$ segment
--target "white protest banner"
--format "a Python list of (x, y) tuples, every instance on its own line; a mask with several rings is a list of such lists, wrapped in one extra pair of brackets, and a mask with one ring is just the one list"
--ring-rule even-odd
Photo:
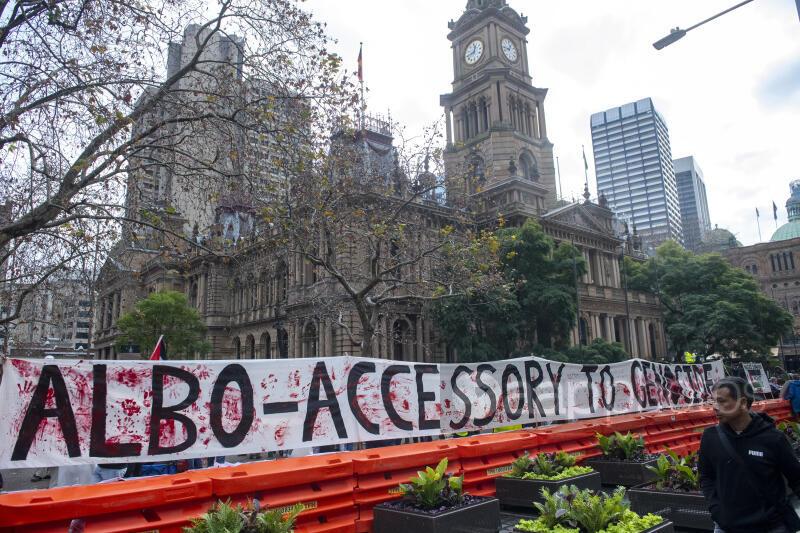
[(771, 389), (767, 375), (761, 363), (742, 363), (742, 367), (745, 373), (747, 381), (752, 385), (755, 393), (766, 394), (771, 394)]
[(569, 420), (700, 404), (708, 398), (711, 385), (723, 376), (722, 363), (664, 365), (638, 359), (607, 365), (566, 364), (533, 357), (483, 363), (432, 364), (349, 357), (311, 359), (211, 361), (68, 361), (4, 359), (0, 404), (0, 469), (76, 464), (158, 461), (271, 451), (354, 442), (423, 436), (546, 421)]

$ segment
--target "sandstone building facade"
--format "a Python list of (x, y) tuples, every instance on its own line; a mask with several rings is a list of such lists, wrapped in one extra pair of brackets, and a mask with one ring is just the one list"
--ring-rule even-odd
[(786, 203), (788, 222), (776, 230), (770, 241), (744, 247), (740, 246), (732, 246), (719, 250), (733, 265), (741, 268), (753, 276), (759, 284), (764, 294), (794, 316), (794, 328), (792, 334), (785, 336), (778, 347), (778, 355), (785, 358), (787, 369), (793, 372), (800, 372), (800, 180), (795, 180), (790, 185), (791, 194)]
[[(409, 211), (410, 222), (434, 231), (465, 212), (458, 206), (469, 205), (469, 218), (475, 225), (489, 227), (501, 216), (511, 225), (533, 217), (555, 241), (575, 243), (586, 260), (587, 272), (578, 283), (580, 319), (571, 336), (574, 344), (600, 338), (623, 343), (632, 355), (653, 359), (666, 355), (666, 337), (656, 296), (626, 289), (625, 273), (620, 269), (622, 254), (641, 255), (638, 235), (626, 231), (602, 198), (592, 203), (587, 189), (584, 201), (570, 204), (557, 200), (552, 145), (547, 134), (545, 111), (546, 90), (533, 86), (527, 56), (527, 20), (501, 0), (470, 0), (459, 20), (451, 22), (448, 37), (453, 44), (454, 83), (452, 93), (440, 97), (447, 118), (446, 175), (460, 178), (447, 180), (446, 190), (415, 198), (408, 177), (395, 175), (390, 197), (374, 199), (383, 206), (413, 198)], [(198, 228), (196, 237), (203, 247), (169, 243), (156, 234), (123, 239), (101, 271), (94, 343), (98, 358), (126, 358), (117, 345), (116, 323), (121, 314), (152, 292), (167, 289), (182, 291), (204, 319), (214, 358), (273, 358), (360, 355), (360, 324), (333, 277), (297, 254), (282, 253), (264, 244), (264, 229), (246, 198), (220, 199), (203, 216), (214, 222), (205, 228), (197, 226), (189, 213), (175, 213), (176, 225)], [(397, 297), (376, 317), (372, 353), (376, 357), (412, 361), (447, 362), (459, 359), (440, 339), (426, 303)], [(389, 123), (373, 118), (355, 138), (371, 162), (369, 168), (391, 168), (393, 153)], [(356, 264), (364, 260), (364, 250), (338, 252), (337, 261)], [(205, 252), (210, 246), (226, 252), (224, 256)], [(416, 236), (424, 246), (425, 230)]]

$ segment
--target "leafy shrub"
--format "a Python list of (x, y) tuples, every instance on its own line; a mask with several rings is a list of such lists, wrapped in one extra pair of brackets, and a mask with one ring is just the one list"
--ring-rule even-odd
[(779, 423), (777, 427), (786, 435), (789, 440), (792, 447), (796, 454), (800, 454), (800, 423), (783, 421)]
[(280, 509), (262, 511), (258, 500), (253, 500), (251, 510), (246, 510), (241, 506), (232, 507), (230, 502), (225, 503), (219, 502), (201, 517), (193, 520), (191, 527), (184, 528), (184, 533), (292, 533), (296, 518), (304, 509), (303, 504), (298, 504), (287, 511)]
[(656, 475), (656, 487), (661, 490), (694, 492), (699, 491), (700, 486), (699, 481), (699, 474), (697, 468), (697, 453), (693, 452), (684, 457), (680, 457), (674, 452), (668, 449), (666, 455), (659, 456), (656, 465), (646, 467)]
[(598, 446), (602, 452), (604, 458), (623, 461), (640, 461), (646, 459), (645, 444), (643, 437), (636, 437), (629, 432), (625, 436), (616, 431), (612, 436), (605, 436), (599, 433), (596, 435), (598, 442)]
[(432, 509), (443, 506), (447, 507), (459, 504), (463, 501), (463, 476), (454, 477), (446, 472), (448, 461), (444, 457), (434, 470), (430, 467), (418, 472), (416, 477), (411, 479), (409, 484), (401, 484), (400, 487), (406, 499), (415, 506), (424, 509)]
[(551, 493), (546, 489), (542, 489), (543, 503), (534, 503), (541, 516), (535, 520), (521, 520), (516, 526), (518, 530), (534, 533), (639, 533), (662, 523), (664, 518), (651, 514), (640, 516), (629, 509), (629, 504), (625, 500), (625, 488), (619, 488), (611, 495), (584, 490), (579, 490), (574, 486), (563, 486), (557, 492)]
[(506, 477), (524, 479), (547, 480), (560, 480), (592, 472), (594, 470), (588, 467), (576, 466), (577, 456), (561, 451), (554, 453), (540, 453), (532, 459), (527, 452), (512, 463), (512, 470)]

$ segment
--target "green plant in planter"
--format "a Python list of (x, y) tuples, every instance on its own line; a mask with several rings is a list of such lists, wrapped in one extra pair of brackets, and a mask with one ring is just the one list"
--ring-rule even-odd
[(512, 463), (512, 470), (506, 477), (522, 479), (557, 481), (593, 472), (592, 467), (576, 466), (577, 456), (562, 451), (554, 453), (539, 453), (532, 460), (527, 452)]
[(681, 457), (671, 450), (667, 449), (667, 454), (659, 456), (655, 466), (646, 467), (656, 475), (656, 487), (661, 490), (695, 492), (699, 490), (699, 474), (697, 468), (697, 454), (693, 452)]
[(625, 500), (625, 488), (619, 488), (611, 495), (578, 489), (573, 487), (562, 487), (556, 493), (551, 493), (546, 489), (542, 489), (543, 503), (535, 504), (541, 516), (535, 520), (521, 520), (516, 526), (518, 530), (534, 533), (638, 533), (651, 528), (663, 522), (663, 517), (651, 514), (640, 516), (629, 509), (629, 505)]
[(783, 421), (777, 425), (778, 429), (782, 431), (788, 438), (796, 454), (800, 453), (800, 423)]
[(444, 457), (435, 469), (428, 467), (423, 471), (419, 471), (416, 477), (411, 479), (410, 483), (399, 485), (406, 500), (410, 501), (414, 506), (425, 509), (432, 509), (442, 506), (452, 506), (463, 502), (463, 476), (454, 477), (446, 472), (448, 461)]
[(637, 437), (629, 432), (624, 435), (616, 431), (613, 435), (607, 436), (598, 433), (596, 436), (598, 441), (598, 446), (602, 452), (603, 456), (608, 459), (624, 461), (637, 461), (645, 459), (645, 443), (643, 437)]
[(234, 507), (229, 502), (225, 503), (219, 502), (215, 505), (203, 516), (192, 521), (191, 527), (184, 528), (184, 533), (292, 533), (294, 529), (294, 524), (297, 517), (304, 509), (303, 504), (298, 504), (289, 509), (275, 509), (262, 511), (258, 500), (253, 500), (250, 510), (245, 510), (241, 505)]

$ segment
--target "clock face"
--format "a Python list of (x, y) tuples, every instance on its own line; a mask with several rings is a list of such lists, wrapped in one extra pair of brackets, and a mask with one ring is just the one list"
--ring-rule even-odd
[(467, 47), (465, 53), (465, 60), (467, 64), (472, 65), (478, 62), (482, 56), (484, 47), (482, 42), (479, 40), (473, 40)]
[(518, 53), (516, 48), (513, 42), (509, 38), (504, 38), (501, 42), (501, 47), (504, 54), (507, 59), (512, 62), (516, 61), (518, 57)]

